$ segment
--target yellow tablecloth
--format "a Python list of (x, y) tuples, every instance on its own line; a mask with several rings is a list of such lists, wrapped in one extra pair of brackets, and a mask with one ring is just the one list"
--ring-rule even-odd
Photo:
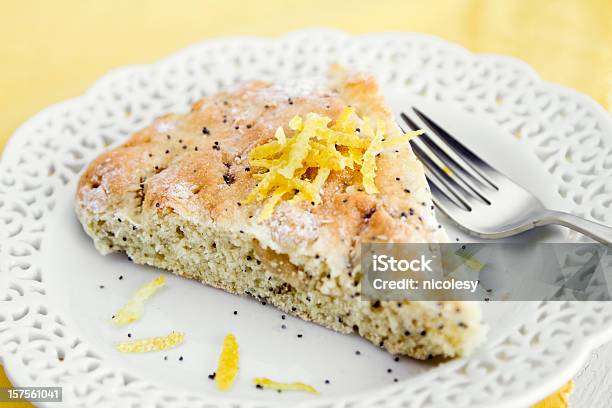
[[(608, 109), (612, 109), (612, 5), (611, 0), (386, 0), (369, 1), (363, 0), (338, 1), (330, 0), (287, 1), (185, 0), (106, 0), (24, 0), (3, 2), (0, 22), (0, 151), (15, 128), (29, 116), (52, 103), (80, 94), (96, 79), (110, 69), (127, 64), (151, 62), (192, 43), (215, 36), (246, 34), (273, 35), (308, 26), (327, 26), (357, 33), (373, 31), (418, 31), (430, 33), (461, 44), (473, 51), (508, 54), (526, 60), (546, 79), (572, 87), (589, 95)], [(0, 367), (0, 388), (8, 383)], [(563, 406), (560, 397), (555, 399), (551, 407)]]

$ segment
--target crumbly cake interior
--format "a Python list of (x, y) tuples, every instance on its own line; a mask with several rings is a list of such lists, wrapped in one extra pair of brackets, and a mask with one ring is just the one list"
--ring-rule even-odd
[(173, 214), (167, 214), (161, 217), (152, 217), (142, 224), (110, 216), (97, 219), (86, 226), (88, 231), (96, 237), (96, 247), (102, 253), (124, 251), (136, 263), (152, 265), (237, 295), (249, 295), (273, 305), (285, 312), (343, 333), (355, 332), (391, 352), (424, 359), (440, 356), (452, 357), (470, 352), (480, 334), (467, 326), (479, 323), (479, 310), (467, 302), (368, 302), (360, 299), (360, 274), (355, 272), (353, 284), (342, 286), (347, 290), (340, 296), (324, 295), (319, 289), (330, 272), (330, 268), (321, 257), (304, 257), (301, 265), (292, 264), (287, 255), (279, 254), (261, 245), (255, 237), (240, 231), (222, 231), (212, 226), (193, 224)]
[(323, 90), (297, 93), (257, 81), (202, 99), (185, 115), (171, 114), (159, 118), (150, 126), (138, 132), (123, 145), (99, 156), (85, 171), (78, 186), (76, 208), (79, 219), (101, 254), (124, 250), (134, 262), (151, 265), (239, 295), (250, 295), (274, 305), (284, 311), (343, 333), (355, 332), (389, 351), (423, 359), (433, 356), (455, 357), (470, 353), (484, 338), (479, 304), (467, 302), (420, 302), (364, 301), (361, 297), (359, 250), (361, 242), (439, 242), (445, 239), (444, 230), (437, 224), (422, 167), (408, 145), (384, 152), (377, 158), (378, 170), (375, 182), (381, 194), (367, 194), (355, 186), (351, 172), (331, 175), (321, 193), (322, 203), (315, 206), (305, 202), (280, 204), (270, 219), (260, 223), (255, 220), (262, 204), (241, 202), (256, 185), (246, 156), (252, 148), (270, 140), (278, 126), (285, 126), (294, 115), (316, 112), (333, 118), (348, 105), (373, 118), (386, 121), (389, 129), (396, 127), (373, 79), (361, 74), (350, 76), (342, 74)]

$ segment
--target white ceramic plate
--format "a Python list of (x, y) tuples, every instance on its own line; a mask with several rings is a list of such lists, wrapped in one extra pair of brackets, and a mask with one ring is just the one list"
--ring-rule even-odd
[[(93, 157), (167, 111), (181, 112), (201, 96), (248, 78), (278, 79), (320, 74), (333, 61), (375, 73), (395, 110), (415, 103), (551, 206), (612, 223), (612, 125), (609, 116), (593, 101), (572, 91), (543, 82), (523, 62), (501, 57), (472, 55), (465, 50), (432, 37), (414, 34), (385, 34), (354, 36), (330, 30), (305, 30), (276, 39), (233, 38), (204, 42), (152, 65), (121, 68), (100, 79), (84, 96), (50, 107), (23, 124), (6, 147), (0, 167), (0, 359), (12, 381), (18, 386), (62, 385), (67, 406), (150, 407), (256, 407), (298, 405), (322, 407), (368, 406), (437, 407), (525, 407), (555, 390), (581, 366), (591, 350), (612, 336), (612, 304), (595, 302), (495, 303), (483, 305), (490, 336), (486, 344), (470, 357), (439, 365), (403, 359), (396, 363), (392, 356), (355, 336), (338, 334), (280, 313), (253, 300), (228, 294), (168, 275), (168, 285), (148, 303), (145, 318), (122, 330), (108, 324), (109, 318), (139, 286), (161, 272), (130, 263), (124, 255), (100, 256), (75, 220), (72, 203), (77, 175)], [(207, 376), (214, 371), (222, 339), (230, 331), (237, 336), (241, 351), (241, 370), (232, 392), (219, 393)], [(129, 339), (164, 334), (173, 330), (186, 331), (186, 342), (174, 350), (143, 355), (125, 355), (114, 352), (113, 343)], [(255, 376), (310, 383), (322, 392), (317, 396), (256, 390), (250, 381)], [(566, 239), (559, 229), (544, 229), (524, 235), (519, 239), (537, 241)], [(447, 224), (453, 238), (461, 235)]]

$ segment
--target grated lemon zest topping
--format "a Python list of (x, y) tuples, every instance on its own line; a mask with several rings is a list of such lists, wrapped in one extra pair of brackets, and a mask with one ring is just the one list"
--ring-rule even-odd
[(309, 385), (300, 382), (286, 383), (280, 383), (264, 377), (253, 378), (253, 383), (262, 387), (265, 388), (284, 391), (303, 391), (315, 394), (319, 393), (315, 388)]
[(366, 192), (369, 194), (375, 194), (380, 192), (376, 187), (374, 180), (377, 168), (376, 163), (376, 156), (382, 149), (382, 145), (384, 137), (384, 124), (381, 120), (377, 124), (377, 128), (369, 145), (363, 155), (363, 161), (360, 172), (362, 173), (362, 182)]
[(154, 337), (123, 342), (116, 345), (117, 350), (123, 353), (141, 353), (165, 350), (176, 346), (180, 344), (184, 341), (184, 333), (176, 332), (171, 332), (170, 334), (164, 337)]
[(144, 302), (149, 298), (160, 288), (165, 285), (166, 280), (164, 276), (162, 275), (141, 287), (136, 293), (114, 316), (111, 321), (116, 325), (120, 325), (121, 326), (130, 324), (139, 319), (144, 313)]
[(480, 272), (484, 267), (485, 265), (477, 259), (473, 257), (470, 257), (465, 259), (465, 265), (472, 270), (476, 272)]
[[(303, 128), (303, 121), (301, 117), (296, 115), (290, 120), (289, 125), (290, 129), (294, 130), (302, 130)], [(282, 127), (279, 127), (279, 129), (282, 129)]]
[(360, 118), (352, 107), (347, 107), (338, 116), (334, 122), (328, 117), (309, 112), (304, 118), (296, 114), (289, 122), (289, 129), (293, 131), (293, 137), (287, 137), (282, 126), (278, 128), (272, 141), (254, 148), (249, 154), (249, 164), (264, 171), (252, 173), (258, 184), (248, 195), (246, 203), (266, 201), (258, 217), (258, 222), (264, 221), (272, 215), (277, 204), (282, 200), (288, 200), (292, 203), (306, 201), (318, 204), (321, 200), (320, 192), (332, 171), (341, 171), (347, 168), (359, 171), (365, 191), (369, 194), (375, 194), (379, 192), (375, 184), (377, 155), (386, 149), (397, 145), (405, 143), (424, 132), (417, 131), (386, 138), (384, 122), (379, 120), (375, 124), (367, 117)]
[(235, 336), (232, 334), (228, 334), (224, 339), (221, 353), (219, 359), (218, 366), (215, 377), (216, 384), (218, 389), (224, 391), (228, 390), (231, 387), (238, 372), (239, 356), (238, 344), (237, 344)]

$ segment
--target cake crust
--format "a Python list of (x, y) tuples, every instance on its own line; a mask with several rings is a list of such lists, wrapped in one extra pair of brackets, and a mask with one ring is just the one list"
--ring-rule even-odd
[(367, 302), (360, 299), (359, 249), (362, 242), (442, 242), (446, 240), (445, 232), (437, 222), (422, 166), (407, 144), (383, 152), (377, 159), (376, 184), (381, 194), (367, 194), (355, 185), (355, 174), (349, 171), (333, 172), (321, 191), (322, 202), (315, 206), (305, 202), (280, 204), (268, 220), (256, 222), (263, 203), (243, 203), (256, 183), (247, 159), (250, 150), (272, 139), (277, 128), (282, 125), (290, 136), (287, 125), (292, 117), (312, 112), (334, 118), (347, 106), (353, 106), (359, 114), (384, 121), (391, 135), (400, 133), (373, 77), (360, 73), (348, 73), (340, 68), (334, 68), (324, 82), (310, 87), (252, 81), (195, 102), (190, 113), (164, 115), (134, 135), (124, 144), (97, 157), (84, 172), (77, 187), (76, 208), (78, 217), (100, 252), (125, 251), (134, 261), (160, 267), (233, 293), (253, 295), (267, 300), (283, 310), (342, 332), (355, 331), (392, 352), (406, 354), (418, 358), (440, 355), (451, 357), (469, 352), (483, 337), (478, 305), (462, 302)]

